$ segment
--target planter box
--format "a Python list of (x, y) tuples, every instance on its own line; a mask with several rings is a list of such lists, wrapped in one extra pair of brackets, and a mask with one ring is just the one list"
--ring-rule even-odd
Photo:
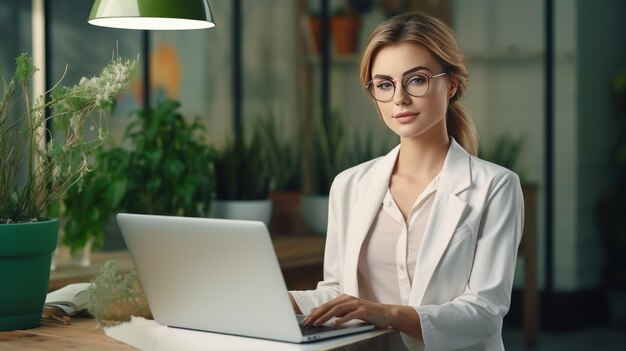
[(54, 219), (45, 219), (37, 222), (27, 223), (4, 224), (0, 225), (0, 276), (2, 280), (0, 291), (0, 331), (33, 328), (39, 326), (46, 295), (48, 290), (52, 253), (56, 247), (58, 234), (58, 221)]

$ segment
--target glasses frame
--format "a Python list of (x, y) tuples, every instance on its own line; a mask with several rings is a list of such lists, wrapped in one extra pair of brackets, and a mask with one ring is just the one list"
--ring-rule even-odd
[[(390, 98), (386, 100), (380, 100), (374, 96), (374, 93), (370, 89), (373, 83), (373, 79), (368, 82), (368, 83), (365, 87), (371, 97), (377, 101), (382, 102), (388, 102), (392, 101), (395, 95), (398, 80), (390, 80), (393, 86), (393, 92)], [(448, 72), (443, 72), (432, 76), (428, 76), (428, 75), (424, 73), (420, 73), (427, 77), (427, 88), (425, 92), (421, 95), (414, 95), (408, 92), (407, 88), (404, 84), (400, 84), (405, 92), (409, 95), (415, 97), (420, 97), (424, 96), (429, 92), (430, 86), (430, 81), (435, 78), (447, 75)], [(403, 81), (405, 77), (417, 72), (413, 72), (405, 75), (401, 77), (400, 81)]]

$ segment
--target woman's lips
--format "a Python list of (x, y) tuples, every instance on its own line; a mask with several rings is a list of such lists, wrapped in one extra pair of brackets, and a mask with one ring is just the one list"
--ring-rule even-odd
[(419, 113), (411, 112), (401, 112), (394, 115), (393, 116), (394, 119), (401, 123), (408, 123), (412, 121), (417, 118), (418, 114)]

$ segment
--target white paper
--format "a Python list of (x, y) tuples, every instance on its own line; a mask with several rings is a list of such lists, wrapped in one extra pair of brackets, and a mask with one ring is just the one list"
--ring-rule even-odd
[(152, 320), (147, 320), (140, 317), (132, 317), (131, 321), (118, 325), (104, 328), (105, 334), (114, 339), (139, 349), (149, 351), (181, 350), (198, 351), (210, 350), (229, 351), (269, 350), (278, 351), (301, 351), (326, 350), (341, 346), (350, 344), (389, 332), (389, 330), (375, 330), (370, 332), (346, 336), (323, 341), (303, 344), (298, 344), (244, 337), (167, 327), (159, 324)]

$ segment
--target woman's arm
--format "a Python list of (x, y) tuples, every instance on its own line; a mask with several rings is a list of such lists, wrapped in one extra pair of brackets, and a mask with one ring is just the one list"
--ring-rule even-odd
[(378, 328), (385, 328), (392, 327), (413, 337), (420, 340), (422, 339), (420, 320), (419, 316), (413, 307), (404, 305), (397, 305), (381, 304), (347, 295), (340, 295), (340, 296), (311, 310), (311, 314), (304, 319), (304, 323), (310, 325), (320, 325), (335, 317), (339, 318), (333, 322), (333, 326), (339, 326), (353, 319), (359, 319), (367, 321), (373, 324)]

